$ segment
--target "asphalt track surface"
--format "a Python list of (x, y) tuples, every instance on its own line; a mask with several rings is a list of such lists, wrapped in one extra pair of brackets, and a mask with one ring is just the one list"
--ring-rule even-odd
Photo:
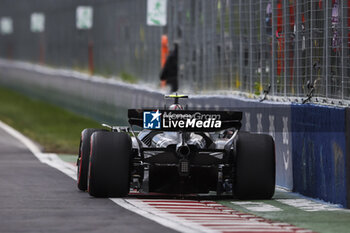
[(194, 196), (188, 197), (187, 200), (170, 198), (165, 196), (132, 194), (126, 198), (100, 199), (92, 198), (86, 193), (78, 191), (75, 184), (76, 172), (76, 167), (70, 163), (62, 161), (54, 154), (43, 154), (37, 146), (18, 132), (0, 121), (0, 232), (68, 232), (170, 232), (179, 231), (185, 233), (251, 232), (268, 233), (274, 232), (293, 233), (319, 232), (326, 233), (345, 233), (350, 232), (350, 211), (336, 206), (303, 197), (297, 194), (277, 189), (273, 199), (260, 201), (242, 201), (224, 198), (218, 202), (207, 200), (213, 198)]
[(92, 198), (86, 193), (81, 192), (77, 190), (75, 181), (63, 173), (40, 162), (27, 148), (27, 147), (0, 128), (0, 232), (4, 233), (11, 232), (128, 232), (132, 233), (143, 232), (158, 232), (165, 233), (174, 231), (145, 218), (115, 204), (109, 199), (102, 199)]

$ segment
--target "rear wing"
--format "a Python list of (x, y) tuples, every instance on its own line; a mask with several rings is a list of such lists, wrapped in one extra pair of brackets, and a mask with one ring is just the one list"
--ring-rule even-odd
[(182, 110), (138, 109), (128, 109), (128, 115), (129, 123), (146, 129), (164, 131), (185, 131), (196, 132), (200, 131), (207, 132), (219, 131), (231, 128), (241, 129), (242, 112), (236, 111), (217, 111), (195, 110)]

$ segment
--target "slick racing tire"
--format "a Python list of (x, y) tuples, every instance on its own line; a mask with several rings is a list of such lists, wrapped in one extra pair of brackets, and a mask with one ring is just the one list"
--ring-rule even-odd
[(128, 134), (121, 132), (94, 132), (91, 137), (91, 151), (89, 172), (88, 181), (88, 191), (91, 196), (98, 197), (124, 197), (129, 193), (130, 183), (130, 173), (132, 142), (130, 137)]
[(86, 191), (87, 189), (88, 169), (89, 166), (90, 148), (91, 135), (95, 132), (100, 131), (106, 131), (102, 129), (95, 129), (87, 128), (82, 131), (81, 136), (77, 166), (77, 185), (79, 190)]
[(236, 142), (235, 171), (233, 182), (233, 190), (236, 197), (240, 199), (271, 199), (274, 193), (275, 187), (275, 151), (274, 140), (270, 135), (258, 134), (252, 134), (243, 132), (238, 134), (238, 138)]

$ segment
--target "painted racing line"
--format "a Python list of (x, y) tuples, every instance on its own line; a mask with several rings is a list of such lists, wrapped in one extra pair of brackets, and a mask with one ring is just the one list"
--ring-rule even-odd
[[(291, 233), (296, 232), (300, 233), (305, 232), (313, 232), (310, 230), (306, 230), (287, 223), (271, 221), (253, 214), (248, 214), (231, 208), (213, 201), (208, 201), (164, 199), (138, 199), (136, 194), (127, 198), (111, 198), (111, 200), (118, 205), (169, 228), (178, 231), (187, 233), (202, 232), (222, 232), (226, 233), (231, 232), (270, 232)], [(0, 128), (1, 128), (24, 144), (35, 156), (39, 161), (57, 169), (72, 178), (76, 180), (76, 167), (72, 164), (63, 161), (55, 154), (48, 154), (42, 153), (38, 147), (30, 140), (14, 129), (0, 121)], [(255, 211), (282, 211), (278, 208), (265, 203), (253, 202), (231, 202), (247, 209), (251, 208)], [(289, 200), (278, 200), (285, 204), (302, 207), (306, 210), (312, 211), (312, 203), (306, 202), (306, 204), (304, 199), (300, 200), (293, 199)], [(327, 208), (318, 204), (318, 208)]]

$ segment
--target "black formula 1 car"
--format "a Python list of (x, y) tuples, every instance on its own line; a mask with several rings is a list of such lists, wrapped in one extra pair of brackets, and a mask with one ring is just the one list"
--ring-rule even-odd
[[(208, 193), (215, 190), (217, 195), (226, 194), (231, 194), (240, 199), (269, 199), (273, 196), (275, 188), (275, 150), (273, 138), (269, 135), (240, 132), (242, 116), (242, 112), (236, 111), (218, 111), (188, 110), (179, 104), (179, 99), (188, 97), (175, 95), (167, 98), (174, 98), (174, 103), (169, 108), (159, 109), (128, 109), (128, 118), (131, 127), (106, 126), (110, 130), (98, 129), (86, 129), (82, 131), (77, 165), (78, 169), (78, 188), (96, 197), (123, 197), (128, 195), (131, 189), (145, 193), (149, 192), (156, 193), (177, 194)], [(144, 129), (136, 131), (137, 126)]]

